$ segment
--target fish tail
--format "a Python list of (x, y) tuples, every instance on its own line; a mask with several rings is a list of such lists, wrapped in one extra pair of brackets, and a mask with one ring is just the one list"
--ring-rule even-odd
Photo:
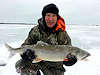
[(8, 50), (9, 51), (13, 50), (13, 48), (6, 43), (5, 42), (5, 46)]
[(14, 50), (13, 52), (14, 48), (13, 48), (6, 43), (4, 44), (6, 48), (7, 48), (10, 53), (9, 54), (9, 58), (10, 58), (15, 55)]

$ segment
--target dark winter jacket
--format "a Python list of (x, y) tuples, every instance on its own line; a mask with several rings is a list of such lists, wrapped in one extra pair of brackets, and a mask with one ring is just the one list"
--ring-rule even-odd
[(39, 21), (39, 25), (36, 26), (31, 29), (31, 31), (30, 31), (28, 36), (24, 43), (21, 45), (25, 45), (28, 44), (26, 45), (36, 44), (38, 40), (39, 41), (42, 41), (52, 45), (71, 45), (71, 40), (69, 36), (66, 31), (62, 31), (60, 28), (58, 31), (51, 30), (45, 27), (44, 23), (43, 25), (43, 20), (41, 19), (39, 19), (38, 23)]
[[(36, 44), (38, 40), (39, 41), (42, 41), (47, 43), (51, 45), (71, 45), (71, 40), (66, 31), (64, 31), (59, 28), (58, 31), (55, 31), (55, 27), (56, 28), (55, 26), (52, 30), (47, 27), (46, 27), (45, 23), (44, 23), (42, 18), (38, 20), (38, 25), (34, 27), (33, 27), (29, 33), (28, 37), (27, 38), (22, 45), (27, 45)], [(52, 67), (57, 69), (58, 68), (63, 69), (63, 62), (58, 62), (54, 63), (56, 62), (50, 62), (44, 61), (39, 64), (43, 67), (44, 67), (48, 68), (46, 67), (51, 68)]]

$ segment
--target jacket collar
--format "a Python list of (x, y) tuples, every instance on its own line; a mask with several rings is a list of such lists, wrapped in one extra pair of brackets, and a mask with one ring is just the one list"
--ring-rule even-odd
[(66, 29), (65, 25), (65, 21), (64, 20), (60, 15), (57, 20), (57, 23), (52, 29), (48, 28), (43, 18), (41, 18), (38, 20), (39, 28), (44, 31), (47, 32), (55, 32), (60, 30), (65, 31), (65, 27)]

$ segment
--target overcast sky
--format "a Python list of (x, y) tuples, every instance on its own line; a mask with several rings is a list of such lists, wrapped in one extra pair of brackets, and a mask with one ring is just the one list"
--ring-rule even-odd
[(44, 6), (45, 5), (47, 5), (49, 3), (55, 3), (58, 7), (60, 11), (60, 15), (65, 19), (66, 24), (100, 24), (100, 0), (49, 0), (51, 1), (47, 0), (0, 0), (0, 22), (20, 22), (24, 23), (22, 22), (27, 23), (37, 23), (37, 20), (41, 17), (41, 13)]

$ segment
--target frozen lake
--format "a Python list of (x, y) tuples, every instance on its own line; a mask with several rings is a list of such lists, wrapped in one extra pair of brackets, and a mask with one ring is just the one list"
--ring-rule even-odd
[(0, 37), (1, 35), (0, 40), (0, 44), (3, 44), (5, 42), (14, 42), (18, 41), (23, 40), (27, 37), (28, 33), (30, 30), (34, 25), (20, 25), (14, 24), (16, 25), (10, 24), (12, 25), (8, 24), (0, 24)]
[[(66, 30), (71, 38), (72, 41), (72, 45), (75, 46), (79, 47), (88, 51), (91, 53), (91, 56), (90, 56), (88, 61), (81, 61), (77, 62), (74, 66), (68, 67), (65, 66), (66, 70), (65, 75), (100, 75), (100, 71), (99, 73), (100, 67), (100, 59), (99, 61), (100, 53), (100, 26), (92, 25), (70, 25), (68, 26), (67, 24), (66, 29)], [(16, 24), (14, 25), (0, 24), (0, 48), (1, 46), (0, 51), (0, 61), (1, 65), (3, 63), (8, 63), (7, 66), (1, 67), (0, 68), (0, 75), (18, 75), (15, 70), (14, 63), (15, 65), (16, 61), (20, 59), (19, 55), (15, 55), (13, 58), (9, 59), (8, 60), (8, 55), (9, 53), (6, 48), (5, 48), (3, 44), (5, 43), (5, 42), (9, 44), (13, 47), (17, 47), (21, 45), (21, 43), (25, 40), (28, 35), (28, 33), (30, 30), (34, 25), (18, 25)]]

